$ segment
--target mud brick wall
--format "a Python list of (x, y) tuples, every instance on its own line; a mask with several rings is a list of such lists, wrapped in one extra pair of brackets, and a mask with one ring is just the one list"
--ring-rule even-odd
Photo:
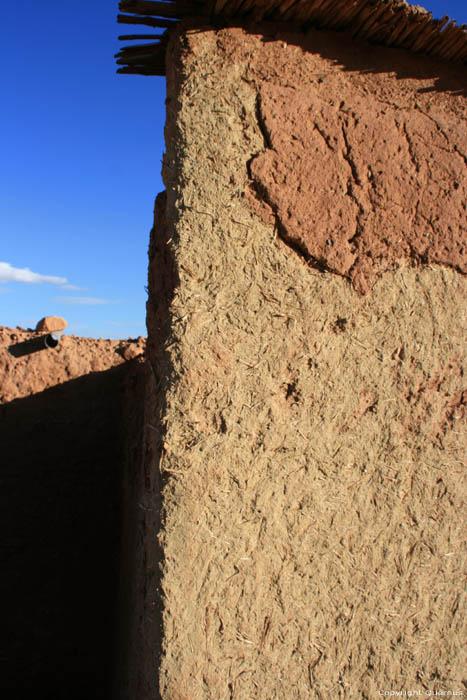
[[(157, 541), (158, 516), (149, 512), (146, 530), (153, 566), (142, 634), (153, 654), (140, 681), (140, 697), (156, 698), (158, 682), (163, 700), (254, 699), (369, 697), (398, 688), (457, 691), (465, 679), (465, 599), (463, 594), (465, 401), (463, 358), (465, 327), (467, 108), (464, 70), (398, 51), (354, 44), (343, 35), (313, 31), (307, 35), (282, 33), (278, 27), (212, 29), (183, 27), (172, 35), (168, 50), (166, 151), (163, 172), (167, 193), (158, 198), (151, 248), (148, 317), (152, 380), (146, 412), (146, 497), (156, 503), (162, 488), (162, 520)], [(161, 615), (151, 616), (157, 599), (157, 551), (161, 547)]]

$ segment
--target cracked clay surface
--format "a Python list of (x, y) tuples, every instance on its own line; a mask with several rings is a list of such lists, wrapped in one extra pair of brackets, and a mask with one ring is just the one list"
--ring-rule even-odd
[(331, 271), (350, 279), (358, 292), (368, 292), (380, 274), (396, 267), (404, 259), (423, 264), (443, 264), (465, 273), (467, 268), (466, 232), (467, 228), (467, 207), (463, 185), (466, 175), (467, 130), (465, 121), (433, 105), (412, 105), (381, 103), (371, 95), (357, 94), (352, 84), (322, 87), (322, 83), (288, 86), (285, 81), (259, 84), (257, 115), (266, 146), (249, 164), (249, 172), (257, 198), (268, 206), (258, 208), (265, 222), (273, 212), (281, 238), (303, 256), (313, 266)]
[[(403, 260), (425, 265), (443, 264), (465, 274), (467, 267), (467, 205), (465, 191), (467, 142), (466, 99), (455, 92), (437, 93), (429, 79), (416, 83), (413, 75), (430, 73), (425, 59), (418, 59), (408, 76), (404, 52), (381, 50), (371, 58), (375, 74), (350, 70), (356, 65), (349, 46), (343, 41), (339, 57), (345, 70), (333, 70), (329, 58), (331, 44), (321, 32), (311, 32), (306, 40), (315, 49), (312, 53), (297, 45), (296, 36), (283, 36), (284, 41), (265, 42), (249, 66), (247, 77), (257, 88), (256, 118), (264, 140), (264, 149), (249, 160), (248, 171), (253, 192), (252, 205), (267, 224), (274, 219), (280, 237), (314, 267), (336, 273), (350, 279), (355, 289), (362, 293), (368, 292), (383, 272), (396, 269)], [(236, 60), (248, 51), (248, 46), (233, 43), (231, 36), (221, 44), (228, 60)]]

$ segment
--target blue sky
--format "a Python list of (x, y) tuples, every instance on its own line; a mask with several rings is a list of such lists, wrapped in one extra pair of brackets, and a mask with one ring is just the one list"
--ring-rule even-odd
[[(44, 4), (34, 0), (23, 0), (17, 3), (0, 3), (0, 23), (4, 28), (0, 74), (2, 89), (2, 107), (0, 111), (0, 146), (3, 163), (0, 174), (0, 325), (33, 327), (43, 315), (62, 315), (68, 322), (67, 332), (90, 337), (123, 338), (145, 335), (145, 312), (147, 269), (147, 250), (155, 196), (163, 187), (160, 175), (165, 114), (165, 78), (117, 75), (114, 54), (119, 50), (118, 34), (148, 32), (147, 28), (117, 25), (118, 0), (103, 0), (85, 5), (81, 0), (49, 0)], [(460, 23), (467, 22), (466, 0), (426, 0), (424, 5), (436, 18), (448, 14)]]
[[(116, 24), (118, 1), (104, 0), (89, 4), (76, 0), (49, 0), (44, 4), (34, 0), (24, 0), (20, 3), (1, 3), (0, 22), (4, 29), (4, 58), (0, 65), (3, 104), (0, 113), (0, 145), (3, 163), (0, 176), (0, 260), (17, 269), (29, 268), (33, 273), (66, 279), (66, 283), (13, 281), (0, 283), (0, 325), (33, 327), (43, 315), (62, 315), (68, 322), (67, 332), (86, 336), (123, 338), (145, 334), (145, 287), (147, 279), (147, 249), (155, 195), (163, 188), (160, 176), (163, 141), (165, 78), (117, 75), (114, 55), (119, 49), (118, 34), (137, 32), (131, 27)], [(0, 280), (19, 275), (0, 266)]]

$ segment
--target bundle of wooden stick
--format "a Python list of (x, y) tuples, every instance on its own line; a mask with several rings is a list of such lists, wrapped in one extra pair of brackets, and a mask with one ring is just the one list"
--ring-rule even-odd
[(348, 32), (355, 38), (391, 47), (403, 48), (447, 61), (467, 63), (467, 26), (458, 24), (446, 16), (439, 20), (433, 19), (432, 14), (419, 7), (410, 6), (403, 0), (165, 0), (120, 0), (118, 23), (153, 27), (160, 32), (153, 34), (137, 34), (121, 35), (120, 39), (125, 41), (142, 40), (146, 42), (123, 47), (116, 57), (120, 73), (133, 73), (149, 75), (165, 75), (165, 47), (168, 29), (183, 18), (202, 18), (208, 24), (244, 23), (250, 26), (265, 20), (297, 26), (305, 32), (311, 27)]

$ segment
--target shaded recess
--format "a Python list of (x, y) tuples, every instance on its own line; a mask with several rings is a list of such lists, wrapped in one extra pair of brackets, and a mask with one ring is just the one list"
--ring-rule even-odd
[(0, 469), (2, 528), (2, 574), (0, 586), (2, 605), (2, 649), (0, 661), (1, 688), (10, 700), (33, 697), (39, 700), (73, 700), (110, 698), (114, 654), (120, 532), (120, 486), (122, 455), (122, 395), (125, 367), (121, 365), (107, 371), (91, 373), (38, 393), (0, 406), (2, 461)]
[[(152, 436), (147, 442), (145, 485), (146, 491), (151, 491), (154, 485), (151, 479), (151, 473), (159, 473), (153, 468), (159, 464), (162, 448), (163, 431), (162, 420), (165, 410), (165, 391), (171, 382), (172, 369), (167, 347), (170, 342), (171, 326), (172, 319), (170, 309), (175, 290), (179, 284), (179, 276), (173, 251), (169, 241), (169, 228), (167, 220), (167, 192), (163, 191), (157, 195), (154, 210), (154, 225), (150, 233), (147, 313), (148, 341), (148, 360), (150, 367), (152, 392), (150, 397)], [(159, 483), (155, 491), (159, 494)]]
[(163, 550), (159, 540), (163, 515), (161, 493), (166, 479), (162, 465), (164, 446), (167, 391), (172, 379), (172, 374), (168, 348), (171, 342), (171, 317), (169, 312), (175, 289), (179, 283), (177, 269), (170, 241), (166, 215), (166, 192), (161, 192), (156, 199), (154, 213), (154, 226), (150, 234), (147, 315), (148, 339), (144, 384), (138, 394), (141, 398), (138, 404), (142, 416), (129, 430), (134, 439), (140, 425), (141, 440), (127, 458), (133, 469), (126, 474), (133, 479), (125, 484), (125, 493), (131, 494), (125, 501), (124, 568), (123, 599), (130, 602), (129, 606), (121, 606), (127, 611), (121, 632), (121, 663), (118, 669), (117, 697), (126, 698), (149, 697), (159, 699), (158, 678), (162, 648), (162, 617), (163, 605), (160, 580), (163, 563)]
[(104, 700), (114, 698), (119, 666), (125, 662), (126, 622), (131, 612), (127, 590), (135, 572), (128, 567), (136, 494), (134, 470), (140, 456), (144, 376), (144, 338), (116, 341), (65, 336), (55, 349), (46, 349), (41, 335), (27, 330), (0, 327), (0, 442), (3, 451), (0, 466), (0, 510), (2, 518), (0, 597), (1, 601), (2, 643), (0, 647), (0, 688), (9, 700), (35, 697), (39, 700)]

